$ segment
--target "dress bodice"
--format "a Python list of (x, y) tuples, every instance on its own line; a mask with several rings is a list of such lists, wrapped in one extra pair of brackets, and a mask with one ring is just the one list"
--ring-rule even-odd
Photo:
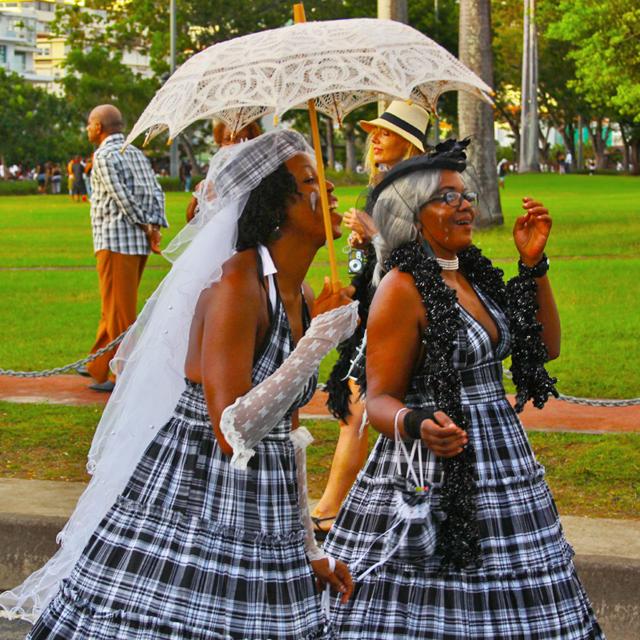
[[(278, 368), (289, 356), (295, 347), (294, 341), (286, 311), (280, 297), (274, 272), (265, 271), (265, 278), (267, 282), (269, 303), (270, 328), (254, 361), (252, 372), (252, 385), (256, 386), (275, 372)], [(291, 415), (298, 408), (308, 403), (312, 398), (316, 388), (318, 378), (317, 373), (309, 379), (304, 389), (287, 412), (283, 424), (275, 429), (271, 436), (275, 432), (288, 430)], [(302, 296), (302, 315), (303, 331), (306, 332), (311, 319), (303, 291)], [(262, 249), (260, 254), (263, 265), (267, 257)]]
[[(502, 362), (510, 353), (511, 339), (507, 317), (504, 312), (491, 298), (476, 289), (476, 293), (494, 321), (498, 330), (498, 341), (496, 345), (492, 344), (490, 337), (485, 328), (468, 312), (461, 305), (457, 305), (461, 322), (455, 339), (453, 357), (453, 367), (460, 372), (462, 384), (462, 405), (490, 402), (504, 396), (504, 389), (502, 383)], [(409, 406), (424, 406), (433, 402), (433, 393), (427, 382), (429, 362), (426, 362), (413, 374), (405, 400)]]

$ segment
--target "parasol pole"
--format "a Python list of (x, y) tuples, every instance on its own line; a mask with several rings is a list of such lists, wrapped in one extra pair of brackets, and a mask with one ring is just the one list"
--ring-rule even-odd
[[(336, 293), (340, 287), (337, 268), (337, 264), (329, 206), (328, 194), (326, 186), (325, 172), (322, 154), (317, 114), (314, 100), (312, 98), (308, 103), (309, 117), (311, 128), (313, 144), (316, 158), (318, 178), (320, 185), (320, 191), (322, 211), (327, 245), (329, 255), (330, 275), (332, 290)], [(295, 23), (306, 22), (304, 7), (302, 3), (293, 4), (293, 14)]]

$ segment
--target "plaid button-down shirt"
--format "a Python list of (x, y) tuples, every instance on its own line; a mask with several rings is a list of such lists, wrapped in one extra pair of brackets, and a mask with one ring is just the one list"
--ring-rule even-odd
[(132, 255), (146, 255), (151, 251), (145, 233), (138, 225), (143, 224), (152, 224), (164, 227), (168, 226), (164, 210), (164, 195), (156, 179), (149, 161), (140, 150), (130, 145), (122, 155), (120, 151), (125, 139), (123, 134), (117, 133), (107, 137), (95, 152), (93, 157), (91, 211), (94, 251), (105, 249), (115, 252)]

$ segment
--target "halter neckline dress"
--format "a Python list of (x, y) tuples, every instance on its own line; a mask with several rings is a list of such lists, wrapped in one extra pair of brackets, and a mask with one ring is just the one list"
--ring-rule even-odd
[[(294, 446), (290, 438), (292, 412), (312, 399), (317, 380), (314, 376), (277, 427), (255, 447), (256, 452), (245, 471), (232, 468), (214, 436), (201, 385), (189, 380), (173, 414), (149, 446), (124, 490), (93, 534), (69, 578), (65, 579), (58, 593), (38, 619), (28, 637), (32, 640), (255, 640), (298, 639), (311, 640), (334, 638), (326, 624), (315, 580), (303, 546), (304, 532), (299, 509)], [(253, 366), (252, 381), (255, 386), (273, 373), (294, 349), (293, 338), (268, 255), (260, 251), (269, 288), (271, 327)], [(307, 328), (311, 317), (303, 302), (303, 327)]]
[[(502, 381), (502, 362), (510, 352), (510, 330), (503, 310), (488, 297), (477, 292), (499, 329), (499, 341), (494, 347), (485, 328), (459, 305), (462, 326), (457, 333), (453, 362), (462, 379), (462, 405), (470, 424), (469, 437), (475, 450), (476, 500), (481, 549), (481, 567), (462, 570), (440, 570), (440, 557), (413, 558), (409, 561), (393, 556), (363, 578), (357, 577), (385, 558), (385, 534), (394, 523), (394, 441), (381, 435), (346, 500), (325, 544), (325, 551), (353, 567), (355, 591), (349, 603), (332, 608), (334, 628), (341, 640), (552, 640), (594, 640), (604, 638), (572, 562), (574, 552), (564, 538), (556, 507), (544, 477), (544, 469), (536, 460), (519, 419), (506, 399)], [(404, 403), (411, 408), (436, 409), (422, 370), (413, 375)], [(436, 457), (431, 500), (432, 510), (438, 514), (441, 463)], [(431, 458), (424, 448), (422, 459)], [(413, 467), (419, 472), (417, 455)]]

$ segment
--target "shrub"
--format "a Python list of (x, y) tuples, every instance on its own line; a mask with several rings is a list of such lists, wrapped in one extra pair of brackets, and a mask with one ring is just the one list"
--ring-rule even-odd
[(32, 180), (0, 180), (0, 195), (30, 195), (38, 193), (38, 186), (36, 181)]
[(515, 151), (513, 146), (500, 146), (496, 141), (496, 161), (500, 163), (500, 160), (505, 159), (510, 163), (514, 163), (516, 160), (515, 155)]

